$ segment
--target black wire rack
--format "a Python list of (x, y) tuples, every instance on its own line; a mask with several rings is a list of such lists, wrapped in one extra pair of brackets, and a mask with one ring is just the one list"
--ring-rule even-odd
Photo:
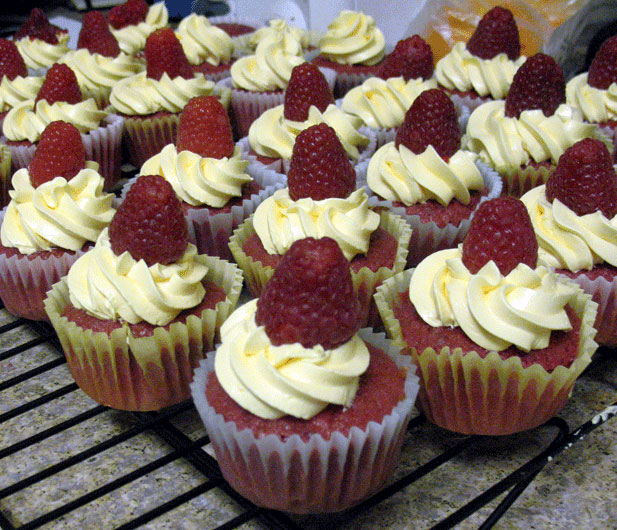
[[(0, 527), (4, 530), (26, 530), (40, 528), (70, 528), (68, 520), (77, 513), (81, 522), (76, 528), (110, 528), (126, 530), (138, 528), (182, 528), (183, 509), (199, 514), (205, 525), (185, 527), (226, 529), (243, 528), (297, 529), (324, 527), (324, 519), (317, 516), (296, 517), (257, 507), (237, 494), (223, 479), (216, 461), (208, 449), (209, 440), (191, 403), (186, 402), (157, 413), (129, 413), (114, 411), (89, 400), (71, 379), (59, 341), (50, 325), (10, 317), (1, 311), (0, 326), (0, 427), (0, 475), (7, 475), (0, 482)], [(477, 525), (484, 530), (493, 527), (544, 467), (563, 451), (612, 418), (617, 411), (617, 403), (574, 428), (558, 416), (532, 432), (538, 441), (535, 454), (517, 463), (490, 486), (437, 520), (429, 520), (423, 528), (444, 529), (453, 528), (490, 504), (490, 510)], [(418, 414), (410, 423), (407, 435), (409, 442), (402, 454), (416, 454), (420, 439), (439, 440), (432, 444), (433, 453), (420, 462), (408, 459), (387, 487), (361, 504), (341, 514), (331, 515), (326, 519), (328, 528), (353, 528), (361, 518), (410, 486), (430, 476), (438, 479), (444, 465), (466, 452), (491, 453), (503, 438), (454, 435), (438, 429)], [(592, 366), (612, 357), (613, 351), (598, 350)], [(103, 500), (112, 505), (114, 509), (95, 509)], [(173, 471), (160, 474), (171, 466)]]

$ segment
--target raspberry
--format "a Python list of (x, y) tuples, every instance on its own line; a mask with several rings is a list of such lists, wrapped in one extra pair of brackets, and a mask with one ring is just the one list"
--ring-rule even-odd
[(87, 49), (92, 53), (96, 53), (108, 57), (116, 57), (120, 52), (119, 44), (111, 32), (104, 16), (100, 11), (91, 11), (84, 14), (82, 21), (82, 26), (79, 35), (77, 47)]
[(41, 100), (45, 100), (51, 105), (58, 101), (74, 104), (78, 103), (82, 101), (82, 94), (75, 74), (71, 68), (65, 64), (54, 63), (47, 73), (44, 81), (36, 97), (35, 103)]
[(418, 34), (403, 40), (398, 41), (394, 49), (384, 60), (378, 72), (377, 76), (383, 79), (402, 76), (406, 81), (419, 78), (428, 79), (432, 77), (434, 69), (433, 58), (433, 54), (430, 45), (425, 42)]
[(475, 31), (467, 43), (466, 48), (472, 54), (483, 59), (490, 59), (501, 53), (505, 53), (510, 60), (516, 60), (520, 55), (520, 43), (519, 34), (515, 19), (509, 10), (499, 6), (496, 6), (485, 14), (479, 23)]
[(159, 175), (139, 176), (115, 214), (109, 228), (111, 247), (117, 256), (127, 250), (136, 261), (143, 259), (147, 265), (175, 263), (184, 253), (188, 244), (188, 230), (181, 204), (169, 182)]
[(212, 95), (194, 97), (187, 103), (180, 116), (176, 144), (178, 151), (186, 150), (191, 151), (203, 157), (218, 158), (229, 157), (233, 154), (234, 146), (232, 129), (227, 112), (218, 99)]
[(422, 154), (430, 144), (442, 158), (446, 160), (460, 149), (461, 133), (456, 110), (453, 103), (445, 93), (438, 89), (430, 89), (422, 92), (414, 101), (406, 113), (403, 124), (398, 129), (395, 142), (397, 147), (402, 144), (416, 154)]
[(147, 3), (143, 0), (128, 0), (125, 4), (117, 5), (111, 9), (108, 15), (108, 19), (111, 26), (115, 29), (119, 29), (131, 25), (136, 25), (145, 20), (149, 8)]
[(45, 128), (41, 135), (33, 158), (28, 167), (31, 183), (35, 188), (42, 184), (59, 176), (69, 180), (85, 167), (86, 156), (80, 132), (74, 125), (63, 121), (53, 121)]
[(329, 237), (318, 239), (308, 238), (294, 242), (283, 258), (265, 287), (257, 303), (256, 323), (263, 326), (273, 345), (300, 343), (307, 349), (319, 345), (326, 349), (332, 349), (348, 341), (360, 327), (360, 306), (352, 281), (349, 264), (336, 242)]
[(18, 40), (27, 36), (33, 39), (39, 39), (53, 45), (58, 43), (57, 33), (66, 31), (55, 25), (52, 25), (43, 11), (39, 8), (33, 8), (28, 19), (20, 29), (14, 34), (14, 40)]
[(293, 68), (289, 82), (285, 92), (284, 107), (284, 117), (289, 120), (296, 121), (304, 121), (308, 118), (308, 114), (310, 106), (315, 105), (322, 113), (327, 108), (329, 104), (334, 103), (333, 95), (325, 78), (317, 66), (308, 61)]
[(604, 41), (595, 55), (588, 70), (588, 84), (596, 88), (606, 90), (612, 83), (617, 82), (617, 35)]
[(475, 275), (487, 262), (494, 260), (501, 273), (505, 276), (521, 262), (532, 268), (536, 267), (538, 255), (538, 244), (528, 212), (522, 201), (513, 197), (500, 197), (481, 203), (473, 216), (469, 230), (464, 240), (462, 255), (463, 262), (469, 271)]
[(541, 53), (528, 58), (515, 74), (506, 98), (505, 109), (505, 116), (519, 118), (521, 111), (538, 109), (543, 111), (545, 116), (552, 116), (560, 104), (565, 102), (565, 79), (563, 71), (553, 58)]
[(6, 75), (11, 80), (15, 79), (17, 76), (26, 77), (27, 75), (27, 69), (25, 63), (14, 42), (6, 39), (0, 39), (0, 79)]
[(171, 79), (180, 76), (189, 79), (194, 77), (193, 71), (183, 50), (183, 49), (172, 28), (166, 27), (158, 30), (150, 34), (146, 41), (145, 50), (145, 54), (147, 66), (147, 76), (154, 79), (160, 80), (161, 76), (166, 72)]
[(346, 198), (355, 190), (356, 182), (356, 173), (334, 129), (324, 123), (309, 127), (296, 137), (287, 178), (290, 197), (294, 200), (310, 197), (314, 200), (321, 200), (329, 198)]
[(557, 199), (579, 215), (584, 215), (600, 211), (609, 219), (613, 218), (617, 212), (617, 176), (613, 167), (610, 153), (604, 143), (595, 139), (587, 138), (576, 143), (565, 151), (561, 156), (555, 169), (549, 178), (546, 185), (546, 197), (550, 201)]

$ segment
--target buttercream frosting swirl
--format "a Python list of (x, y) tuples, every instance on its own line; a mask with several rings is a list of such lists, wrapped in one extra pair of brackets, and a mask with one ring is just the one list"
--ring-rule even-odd
[(190, 151), (182, 151), (178, 152), (174, 144), (167, 144), (159, 154), (155, 155), (145, 162), (141, 169), (140, 174), (144, 175), (157, 174), (163, 176), (172, 186), (177, 196), (183, 201), (194, 206), (205, 205), (215, 208), (222, 208), (233, 197), (238, 197), (242, 195), (242, 186), (253, 179), (245, 172), (249, 163), (241, 158), (241, 149), (236, 146), (232, 156), (219, 159), (204, 157)]
[(357, 160), (360, 155), (359, 149), (369, 144), (369, 138), (358, 131), (363, 122), (357, 117), (345, 113), (334, 104), (330, 104), (322, 114), (316, 106), (310, 106), (307, 119), (303, 122), (289, 120), (284, 117), (284, 104), (264, 111), (251, 125), (248, 135), (251, 148), (260, 155), (275, 158), (291, 159), (291, 157), (296, 138), (303, 130), (320, 123), (326, 123), (335, 130), (346, 152), (352, 159)]
[(117, 111), (126, 115), (147, 115), (162, 111), (175, 113), (180, 112), (192, 97), (212, 94), (214, 87), (214, 82), (205, 79), (203, 73), (196, 73), (192, 79), (186, 79), (179, 76), (172, 79), (167, 73), (163, 73), (160, 80), (148, 77), (145, 71), (121, 80), (113, 86), (110, 96), (110, 102)]
[(596, 88), (588, 84), (588, 74), (585, 72), (571, 79), (566, 85), (566, 102), (573, 107), (580, 109), (584, 118), (590, 122), (601, 123), (617, 119), (617, 83), (613, 83), (606, 89), (602, 89)]
[(425, 90), (437, 88), (437, 83), (435, 79), (424, 80), (420, 78), (407, 81), (402, 77), (391, 78), (386, 80), (374, 77), (370, 77), (360, 85), (347, 92), (343, 98), (341, 106), (342, 110), (349, 114), (359, 117), (365, 125), (373, 129), (397, 127), (403, 123), (406, 112), (418, 96)]
[(60, 31), (55, 33), (58, 40), (58, 44), (51, 44), (38, 38), (32, 39), (28, 36), (17, 40), (15, 43), (27, 67), (35, 70), (41, 68), (48, 68), (60, 59), (63, 55), (69, 51), (68, 43), (69, 41), (69, 33), (64, 31)]
[(4, 112), (20, 103), (29, 100), (35, 100), (44, 81), (44, 77), (38, 77), (30, 76), (24, 77), (18, 76), (11, 80), (5, 74), (0, 83), (0, 112)]
[(82, 134), (98, 128), (103, 120), (107, 117), (109, 113), (98, 108), (94, 99), (90, 98), (75, 104), (59, 101), (51, 105), (45, 100), (41, 100), (34, 105), (34, 100), (28, 100), (18, 104), (9, 111), (3, 122), (3, 133), (9, 140), (18, 141), (27, 140), (35, 143), (49, 123), (60, 120), (73, 124)]
[(193, 13), (181, 20), (176, 33), (189, 63), (196, 65), (206, 62), (211, 65), (217, 66), (222, 63), (229, 63), (234, 49), (234, 44), (232, 39), (226, 32), (210, 23), (207, 17)]
[(205, 255), (198, 255), (196, 247), (189, 242), (186, 250), (177, 262), (166, 265), (157, 263), (149, 267), (144, 260), (136, 261), (127, 250), (118, 256), (112, 250), (107, 227), (99, 236), (93, 249), (83, 255), (74, 263), (69, 271), (67, 279), (71, 304), (102, 320), (115, 320), (120, 319), (132, 324), (144, 321), (157, 326), (163, 326), (172, 321), (182, 310), (194, 307), (201, 302), (206, 293), (202, 283), (208, 269), (205, 263)]
[(477, 155), (469, 151), (459, 150), (446, 162), (430, 144), (422, 154), (416, 154), (402, 144), (397, 148), (394, 142), (389, 142), (377, 150), (370, 160), (367, 171), (367, 184), (372, 191), (384, 199), (403, 203), (408, 206), (413, 204), (422, 203), (432, 199), (445, 206), (455, 199), (466, 205), (471, 199), (470, 191), (481, 191), (484, 186), (483, 178), (475, 163)]
[(145, 20), (135, 25), (129, 25), (120, 29), (116, 29), (109, 25), (109, 27), (113, 35), (118, 41), (120, 49), (125, 53), (131, 55), (144, 49), (147, 37), (153, 32), (158, 29), (168, 25), (168, 12), (164, 2), (157, 2), (149, 7)]
[(555, 164), (567, 148), (583, 138), (591, 137), (596, 129), (595, 125), (584, 122), (580, 111), (566, 104), (561, 104), (552, 116), (545, 116), (541, 110), (526, 110), (521, 113), (519, 119), (505, 116), (505, 100), (483, 103), (472, 112), (467, 125), (466, 147), (480, 155), (481, 159), (496, 169), (499, 173), (511, 174), (519, 170), (521, 166), (532, 160), (536, 162), (550, 161)]
[(489, 261), (475, 274), (471, 274), (463, 263), (460, 248), (439, 251), (425, 258), (416, 268), (410, 280), (409, 297), (421, 318), (432, 327), (457, 326), (475, 343), (488, 350), (501, 351), (513, 345), (526, 352), (547, 347), (549, 343), (551, 331), (572, 329), (565, 307), (576, 294), (576, 286), (570, 282), (560, 281), (556, 275), (543, 266), (533, 269), (524, 264), (520, 264), (504, 277), (493, 260)]
[(336, 241), (347, 259), (351, 260), (356, 254), (364, 254), (368, 251), (371, 234), (379, 227), (380, 215), (369, 208), (366, 192), (361, 188), (351, 193), (346, 199), (332, 198), (317, 201), (310, 198), (304, 198), (294, 201), (290, 198), (288, 187), (277, 191), (258, 206), (253, 218), (253, 225), (264, 247), (269, 254), (284, 254), (295, 241), (308, 237), (316, 238), (329, 237)]
[(248, 302), (234, 311), (221, 327), (221, 344), (216, 351), (215, 368), (217, 377), (223, 388), (238, 405), (259, 417), (267, 419), (275, 419), (288, 415), (304, 419), (310, 419), (330, 404), (350, 406), (356, 393), (360, 377), (368, 367), (370, 356), (367, 346), (358, 335), (336, 348), (327, 350), (319, 345), (308, 349), (298, 343), (273, 346), (263, 326), (258, 326), (255, 321), (257, 299)]
[(13, 175), (12, 182), (13, 189), (9, 193), (11, 200), (8, 205), (0, 231), (1, 241), (4, 246), (17, 248), (22, 254), (29, 254), (39, 251), (47, 251), (57, 248), (75, 251), (81, 249), (87, 241), (95, 241), (102, 230), (109, 225), (114, 213), (112, 206), (113, 194), (103, 193), (104, 180), (98, 172), (98, 163), (88, 161), (86, 167), (68, 181), (62, 177), (57, 177), (34, 188), (27, 168), (20, 169)]
[(258, 44), (272, 34), (282, 35), (286, 33), (290, 34), (293, 39), (299, 42), (303, 49), (307, 49), (311, 45), (309, 32), (298, 27), (290, 24), (284, 19), (273, 19), (268, 22), (268, 25), (258, 29), (249, 35), (246, 40), (247, 44), (251, 49), (255, 49)]
[(374, 18), (361, 12), (343, 10), (330, 24), (326, 32), (319, 41), (320, 54), (332, 61), (340, 64), (355, 65), (374, 65), (380, 62), (385, 56), (385, 38), (380, 29), (376, 26)]
[(546, 197), (544, 185), (532, 189), (521, 198), (528, 210), (539, 244), (539, 256), (547, 265), (576, 272), (580, 270), (589, 270), (596, 264), (605, 262), (617, 267), (617, 216), (609, 219), (600, 211), (580, 216), (558, 199), (554, 199), (551, 204)]
[(440, 85), (451, 90), (467, 91), (472, 89), (479, 95), (484, 97), (489, 96), (494, 99), (502, 99), (506, 96), (515, 74), (518, 69), (526, 60), (525, 55), (511, 61), (505, 53), (501, 53), (490, 59), (483, 59), (472, 54), (467, 50), (464, 43), (458, 41), (450, 52), (437, 62), (435, 69), (435, 77)]

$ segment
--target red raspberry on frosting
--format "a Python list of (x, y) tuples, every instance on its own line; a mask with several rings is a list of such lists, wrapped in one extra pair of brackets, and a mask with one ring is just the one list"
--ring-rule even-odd
[(596, 88), (606, 90), (612, 83), (617, 82), (617, 34), (603, 42), (593, 59), (588, 71), (588, 84)]
[(334, 103), (333, 94), (324, 76), (321, 72), (318, 67), (309, 62), (305, 62), (293, 68), (289, 82), (285, 92), (284, 103), (284, 117), (289, 120), (298, 121), (305, 121), (308, 117), (308, 113), (310, 106), (316, 106), (322, 113), (327, 108), (329, 104)]
[(403, 40), (398, 41), (394, 49), (384, 60), (379, 69), (377, 76), (383, 79), (395, 77), (403, 77), (406, 81), (419, 78), (425, 79), (429, 79), (433, 76), (434, 67), (433, 54), (430, 45), (418, 35), (413, 36)]
[(496, 6), (486, 13), (480, 21), (474, 33), (467, 43), (466, 48), (472, 54), (483, 59), (491, 59), (501, 53), (505, 53), (510, 60), (516, 60), (520, 55), (520, 41), (519, 34), (515, 19), (509, 10), (499, 6)]
[(129, 0), (124, 4), (114, 6), (109, 12), (108, 17), (110, 25), (115, 29), (120, 29), (130, 25), (136, 25), (145, 20), (149, 8), (147, 3), (143, 0)]
[(27, 76), (27, 67), (14, 42), (6, 39), (0, 39), (0, 81), (5, 74), (11, 80), (18, 76), (25, 77)]
[(13, 39), (18, 40), (28, 36), (31, 39), (39, 39), (53, 45), (58, 44), (57, 33), (62, 32), (67, 33), (57, 26), (50, 23), (45, 13), (39, 8), (34, 8), (31, 12), (29, 18), (15, 34)]
[(193, 71), (181, 45), (173, 30), (168, 27), (156, 30), (147, 37), (144, 51), (147, 65), (147, 76), (154, 79), (159, 80), (162, 76), (166, 72), (171, 79), (179, 76), (189, 80), (194, 77)]
[(45, 100), (51, 105), (56, 102), (64, 102), (72, 104), (78, 103), (82, 101), (82, 94), (75, 74), (71, 68), (65, 64), (55, 63), (48, 71), (44, 81), (36, 97), (35, 103), (41, 100)]
[(92, 53), (96, 53), (108, 57), (115, 57), (119, 55), (120, 49), (118, 42), (111, 32), (104, 16), (100, 11), (91, 11), (84, 14), (78, 40), (77, 47), (87, 49)]

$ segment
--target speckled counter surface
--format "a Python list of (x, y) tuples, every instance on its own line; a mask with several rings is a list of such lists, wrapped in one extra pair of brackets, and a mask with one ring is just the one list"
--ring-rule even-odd
[[(50, 530), (113, 529), (131, 521), (136, 517), (205, 482), (205, 478), (185, 458), (173, 459), (144, 476), (136, 470), (172, 453), (173, 449), (156, 434), (148, 430), (31, 485), (4, 496), (2, 491), (38, 472), (124, 432), (138, 422), (133, 414), (101, 409), (78, 389), (72, 389), (53, 400), (17, 416), (10, 411), (35, 399), (71, 385), (73, 381), (60, 353), (48, 342), (37, 344), (38, 333), (25, 322), (0, 334), (0, 512), (16, 528), (134, 471), (140, 475), (97, 499), (39, 527)], [(497, 524), (499, 529), (617, 529), (617, 417), (604, 424), (549, 462)], [(520, 435), (483, 439), (427, 475), (345, 524), (340, 528), (421, 529), (432, 526), (545, 449), (555, 436), (555, 428), (542, 427)], [(219, 487), (209, 490), (139, 527), (158, 530), (205, 529), (220, 526), (246, 511)], [(574, 429), (617, 400), (617, 357), (603, 355), (577, 383), (571, 399), (560, 415)], [(463, 438), (425, 423), (408, 433), (394, 480), (410, 473)], [(93, 409), (98, 413), (57, 434), (15, 451), (15, 444), (49, 428)], [(174, 417), (171, 423), (193, 441), (206, 434), (196, 414), (192, 409)], [(504, 495), (464, 520), (457, 528), (478, 528)], [(337, 516), (319, 517), (293, 517), (304, 528), (317, 529), (337, 523)], [(244, 530), (267, 528), (256, 519), (236, 526)], [(23, 351), (3, 359), (1, 352), (25, 344)], [(16, 378), (48, 363), (51, 367), (12, 383)], [(15, 319), (0, 310), (0, 327)]]

